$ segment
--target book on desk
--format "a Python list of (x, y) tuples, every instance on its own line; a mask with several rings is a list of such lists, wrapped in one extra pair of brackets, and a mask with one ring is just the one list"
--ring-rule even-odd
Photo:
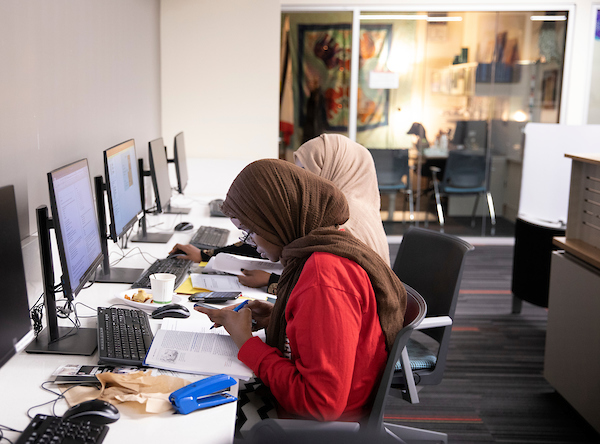
[(165, 318), (161, 327), (155, 334), (154, 338), (143, 365), (180, 372), (207, 375), (226, 374), (237, 379), (248, 380), (253, 374), (252, 370), (237, 359), (238, 348), (229, 335), (224, 332), (222, 328), (209, 332), (211, 322), (195, 322), (189, 319)]

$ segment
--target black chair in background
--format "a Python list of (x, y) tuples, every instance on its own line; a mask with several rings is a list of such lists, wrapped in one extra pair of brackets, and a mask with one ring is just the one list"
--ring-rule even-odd
[[(398, 334), (390, 354), (374, 400), (370, 415), (360, 422), (323, 422), (308, 420), (265, 419), (256, 424), (250, 432), (250, 436), (242, 442), (254, 444), (329, 444), (400, 443), (417, 441), (422, 442), (436, 442), (447, 443), (447, 434), (414, 428), (383, 422), (385, 401), (388, 394), (405, 398), (401, 391), (391, 387), (395, 364), (401, 357), (402, 351), (405, 347), (414, 328), (418, 326), (425, 316), (427, 307), (423, 297), (415, 290), (406, 285), (407, 293), (407, 307), (404, 323), (404, 327)], [(409, 372), (406, 376), (407, 381), (413, 377)]]
[[(427, 317), (416, 327), (407, 344), (406, 351), (415, 383), (420, 389), (424, 385), (435, 385), (441, 382), (445, 368), (451, 333), (466, 254), (474, 249), (472, 245), (458, 237), (418, 227), (410, 227), (404, 235), (392, 269), (403, 282), (418, 291), (427, 303)], [(418, 402), (417, 390), (406, 386), (406, 376), (402, 370), (408, 366), (399, 362), (396, 366), (396, 372), (391, 386), (404, 390), (405, 399), (413, 403)]]
[(404, 222), (404, 212), (406, 199), (408, 199), (409, 205), (409, 219), (414, 221), (414, 209), (412, 185), (411, 183), (409, 161), (409, 154), (407, 149), (376, 149), (370, 148), (369, 150), (374, 160), (377, 176), (379, 190), (381, 194), (386, 194), (389, 196), (388, 215), (388, 220), (392, 222), (395, 210), (396, 196), (398, 192), (402, 192), (404, 197), (402, 209)]
[(449, 152), (442, 179), (438, 177), (439, 169), (434, 167), (430, 168), (433, 174), (434, 195), (437, 212), (441, 230), (443, 233), (445, 220), (441, 199), (450, 195), (475, 195), (476, 197), (472, 213), (471, 226), (475, 227), (475, 216), (480, 195), (484, 195), (487, 201), (492, 227), (492, 235), (495, 229), (496, 221), (493, 201), (491, 193), (487, 190), (486, 181), (486, 156), (479, 152), (464, 150), (455, 150)]

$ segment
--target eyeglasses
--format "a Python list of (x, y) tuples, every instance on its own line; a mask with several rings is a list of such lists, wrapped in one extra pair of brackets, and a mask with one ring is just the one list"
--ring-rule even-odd
[(252, 232), (243, 230), (241, 230), (244, 231), (244, 234), (238, 238), (243, 243), (256, 247), (256, 243), (252, 240), (251, 236)]

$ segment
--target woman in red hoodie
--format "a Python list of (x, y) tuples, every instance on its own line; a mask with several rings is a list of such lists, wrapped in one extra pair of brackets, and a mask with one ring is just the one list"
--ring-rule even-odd
[[(224, 326), (240, 349), (238, 356), (270, 390), (277, 402), (279, 415), (324, 420), (357, 420), (366, 414), (396, 335), (402, 327), (406, 303), (406, 293), (404, 287), (385, 261), (370, 248), (347, 231), (338, 229), (349, 217), (348, 205), (343, 193), (330, 182), (282, 160), (261, 160), (248, 165), (234, 181), (221, 208), (238, 228), (246, 232), (246, 242), (255, 245), (262, 256), (272, 261), (280, 261), (285, 266), (278, 285), (276, 304), (253, 301), (240, 311), (197, 308), (218, 324)], [(252, 318), (260, 328), (266, 328), (266, 343), (252, 335)]]

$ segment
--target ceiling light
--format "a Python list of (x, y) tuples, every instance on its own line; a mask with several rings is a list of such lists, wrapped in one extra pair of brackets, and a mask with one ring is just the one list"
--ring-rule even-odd
[(531, 16), (530, 19), (532, 21), (564, 21), (568, 18), (567, 17), (563, 15), (559, 16), (554, 16), (550, 15), (548, 16)]
[(458, 16), (450, 17), (434, 16), (430, 16), (426, 18), (428, 22), (448, 22), (453, 21), (457, 22), (458, 21), (462, 21), (462, 17)]
[(360, 14), (360, 19), (365, 20), (427, 20), (427, 15), (406, 15), (396, 14), (374, 15), (364, 15)]

